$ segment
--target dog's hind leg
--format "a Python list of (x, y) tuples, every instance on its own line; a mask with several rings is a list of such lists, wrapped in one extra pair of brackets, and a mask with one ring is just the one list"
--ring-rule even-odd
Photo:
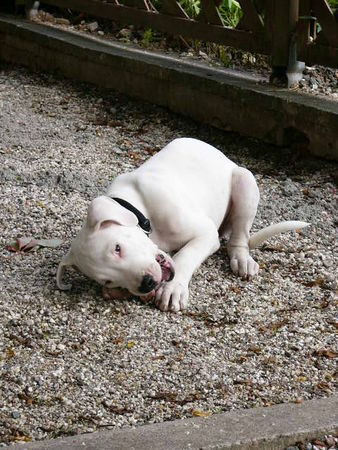
[(259, 269), (258, 265), (249, 254), (249, 235), (252, 224), (255, 217), (259, 201), (259, 191), (254, 177), (251, 172), (243, 168), (239, 167), (234, 170), (232, 177), (231, 206), (229, 216), (227, 219), (230, 236), (227, 249), (230, 260), (230, 265), (233, 272), (243, 278), (250, 279), (256, 275)]

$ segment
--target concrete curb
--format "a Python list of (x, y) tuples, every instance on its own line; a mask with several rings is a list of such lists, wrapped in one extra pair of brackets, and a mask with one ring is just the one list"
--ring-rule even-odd
[(252, 136), (277, 145), (286, 145), (295, 144), (296, 148), (309, 152), (315, 155), (338, 160), (338, 102), (260, 84), (258, 79), (230, 75), (229, 71), (211, 68), (201, 65), (188, 63), (165, 55), (138, 50), (129, 46), (116, 43), (107, 43), (88, 37), (6, 16), (0, 16), (0, 60), (22, 64), (36, 70), (57, 71), (67, 77), (95, 84), (105, 88), (111, 88), (135, 97), (167, 107), (171, 110), (223, 129), (235, 131), (248, 136)]
[(109, 430), (71, 437), (59, 438), (54, 440), (15, 445), (10, 448), (25, 450), (65, 450), (69, 449), (100, 450), (175, 450), (194, 449), (263, 450), (283, 450), (289, 445), (293, 445), (298, 441), (310, 440), (325, 434), (338, 434), (338, 395), (327, 399), (312, 400), (299, 404), (284, 404), (230, 412), (212, 416), (208, 418), (195, 418), (142, 426), (135, 428), (125, 428), (118, 430)]

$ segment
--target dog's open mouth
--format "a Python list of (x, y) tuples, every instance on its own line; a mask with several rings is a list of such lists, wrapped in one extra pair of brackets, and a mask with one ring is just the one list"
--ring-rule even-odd
[(162, 273), (162, 277), (161, 281), (163, 282), (167, 282), (171, 281), (174, 277), (175, 273), (174, 268), (172, 262), (167, 259), (163, 254), (159, 254), (156, 258), (156, 260), (159, 264), (161, 268)]

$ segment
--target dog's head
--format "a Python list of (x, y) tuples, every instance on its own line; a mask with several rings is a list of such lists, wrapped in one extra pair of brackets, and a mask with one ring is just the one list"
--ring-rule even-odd
[(155, 245), (138, 226), (138, 219), (134, 214), (107, 196), (101, 196), (94, 199), (89, 206), (87, 218), (83, 227), (78, 235), (74, 240), (69, 251), (60, 262), (57, 274), (57, 284), (60, 289), (68, 289), (72, 286), (62, 284), (62, 277), (66, 266), (74, 266), (86, 275), (108, 288), (124, 288), (133, 294), (138, 296), (147, 295), (153, 291), (163, 282), (170, 281), (174, 276), (173, 260)]

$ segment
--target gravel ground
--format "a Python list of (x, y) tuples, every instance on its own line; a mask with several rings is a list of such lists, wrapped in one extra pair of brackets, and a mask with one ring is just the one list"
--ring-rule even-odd
[(320, 439), (319, 438), (315, 439), (314, 439), (310, 442), (300, 442), (292, 446), (287, 447), (286, 450), (333, 450), (338, 449), (338, 437), (330, 435), (328, 435)]
[[(335, 237), (336, 211), (334, 203), (337, 168), (333, 163), (317, 160), (299, 160), (290, 149), (282, 150), (197, 124), (158, 107), (130, 100), (124, 96), (41, 74), (31, 74), (22, 69), (3, 66), (0, 70), (0, 156), (1, 222), (0, 373), (0, 442), (27, 441), (92, 431), (102, 427), (120, 427), (217, 413), (237, 408), (244, 408), (330, 396), (335, 390), (337, 343), (335, 339), (337, 303), (335, 296), (337, 257)], [(197, 272), (191, 284), (191, 302), (188, 311), (178, 314), (162, 313), (152, 305), (137, 301), (104, 301), (99, 286), (77, 273), (71, 273), (73, 291), (63, 293), (55, 288), (55, 272), (60, 259), (81, 226), (88, 203), (118, 174), (132, 169), (171, 140), (180, 136), (196, 137), (215, 145), (237, 162), (253, 171), (260, 187), (261, 202), (254, 229), (285, 219), (301, 219), (314, 224), (300, 233), (290, 233), (271, 240), (265, 247), (252, 253), (262, 267), (259, 276), (249, 284), (231, 275), (224, 242), (219, 251), (207, 260)], [(8, 244), (18, 236), (64, 239), (64, 246), (27, 253), (9, 253)]]

